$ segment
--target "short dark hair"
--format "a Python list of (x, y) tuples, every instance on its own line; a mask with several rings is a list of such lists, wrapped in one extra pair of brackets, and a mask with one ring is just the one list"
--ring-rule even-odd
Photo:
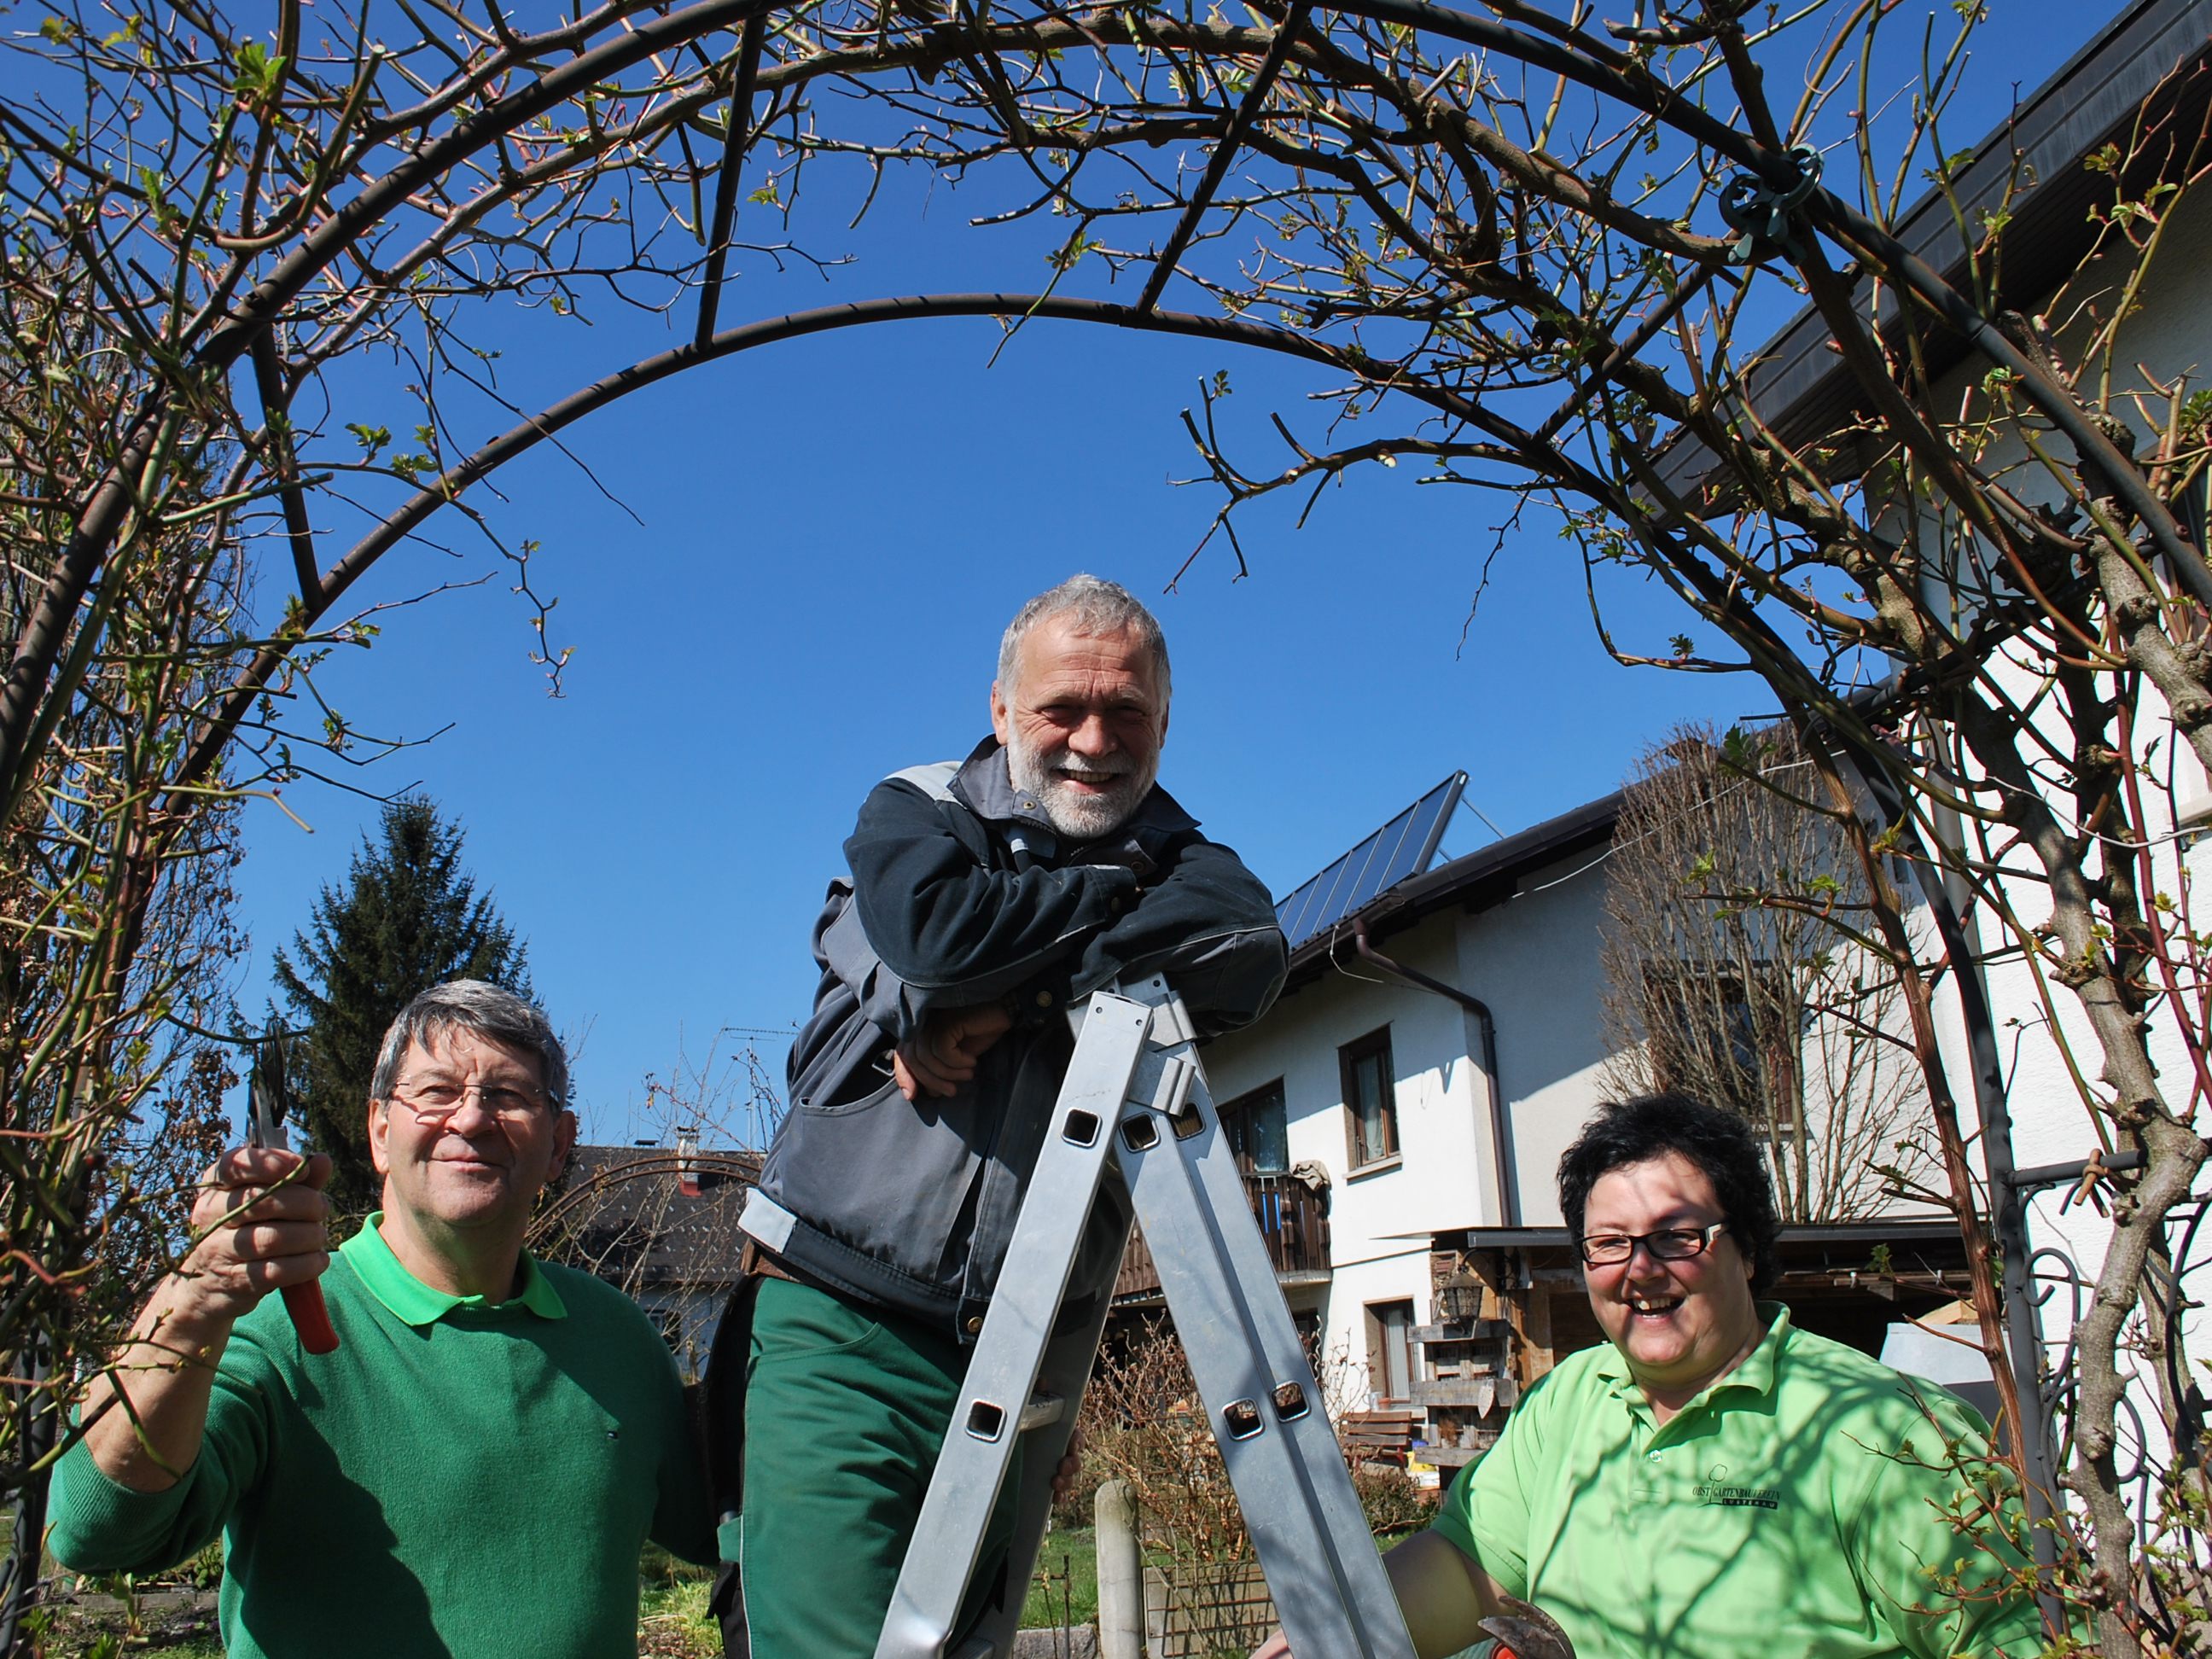
[(566, 1109), (569, 1078), (564, 1049), (541, 1009), (510, 990), (481, 981), (459, 978), (429, 988), (416, 995), (393, 1021), (384, 1036), (370, 1083), (370, 1098), (388, 1101), (409, 1047), (441, 1032), (463, 1030), (533, 1055), (538, 1062), (541, 1083), (556, 1109)]
[(1640, 1095), (1603, 1105), (1563, 1156), (1557, 1173), (1560, 1203), (1571, 1236), (1582, 1237), (1588, 1196), (1598, 1178), (1616, 1169), (1644, 1163), (1674, 1152), (1699, 1169), (1711, 1182), (1731, 1235), (1752, 1266), (1752, 1288), (1763, 1292), (1780, 1276), (1777, 1245), (1778, 1224), (1770, 1176), (1759, 1146), (1745, 1119), (1682, 1092)]

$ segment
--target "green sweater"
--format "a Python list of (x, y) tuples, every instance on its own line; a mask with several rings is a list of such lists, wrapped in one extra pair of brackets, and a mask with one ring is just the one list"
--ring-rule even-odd
[(1759, 1304), (1767, 1334), (1745, 1360), (1660, 1425), (1620, 1354), (1609, 1342), (1569, 1356), (1516, 1406), (1498, 1441), (1452, 1484), (1433, 1527), (1513, 1594), (1536, 1603), (1565, 1626), (1579, 1659), (1981, 1659), (2042, 1653), (2041, 1623), (2018, 1550), (1989, 1528), (1968, 1537), (1953, 1517), (1974, 1512), (1968, 1477), (1988, 1478), (1986, 1428), (1965, 1404), (1936, 1386), (1917, 1383), (1839, 1344), (1796, 1329), (1780, 1304)]
[(186, 1559), (221, 1532), (226, 1543), (220, 1622), (231, 1659), (630, 1659), (635, 1653), (639, 1550), (647, 1537), (702, 1564), (714, 1559), (708, 1501), (672, 1357), (647, 1320), (623, 1293), (580, 1273), (525, 1259), (523, 1291), (497, 1307), (434, 1291), (405, 1272), (382, 1239), (374, 1217), (337, 1254), (321, 1281), (342, 1347), (330, 1357), (305, 1356), (279, 1297), (269, 1297), (239, 1322), (217, 1366), (203, 1450), (181, 1482), (161, 1493), (137, 1493), (106, 1478), (81, 1443), (64, 1456), (52, 1483), (51, 1550), (78, 1571), (152, 1571)]

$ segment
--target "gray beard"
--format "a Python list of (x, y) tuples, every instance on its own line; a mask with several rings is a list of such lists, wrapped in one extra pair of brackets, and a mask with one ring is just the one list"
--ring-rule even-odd
[(1018, 792), (1037, 801), (1048, 823), (1057, 834), (1075, 841), (1092, 840), (1112, 832), (1132, 817), (1152, 787), (1158, 765), (1118, 777), (1108, 793), (1102, 796), (1080, 795), (1053, 775), (1045, 757), (1011, 741), (1006, 746), (1011, 781)]

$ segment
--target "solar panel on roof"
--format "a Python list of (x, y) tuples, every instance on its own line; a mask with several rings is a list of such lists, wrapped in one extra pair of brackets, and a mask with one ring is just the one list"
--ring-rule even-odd
[(1275, 914), (1292, 950), (1361, 909), (1398, 884), (1428, 869), (1468, 780), (1463, 771), (1453, 775), (1278, 902)]

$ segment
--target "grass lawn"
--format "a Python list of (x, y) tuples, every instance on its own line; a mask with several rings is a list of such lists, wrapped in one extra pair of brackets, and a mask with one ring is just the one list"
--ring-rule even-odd
[(708, 1608), (714, 1573), (672, 1558), (657, 1546), (648, 1543), (640, 1566), (641, 1587), (638, 1640), (639, 1654), (659, 1659), (713, 1659), (723, 1652), (720, 1628)]
[[(641, 1594), (638, 1650), (641, 1659), (717, 1659), (721, 1651), (720, 1633), (707, 1608), (712, 1576), (705, 1570), (688, 1565), (649, 1546), (641, 1565)], [(1020, 1622), (1024, 1628), (1058, 1628), (1066, 1620), (1079, 1626), (1095, 1622), (1097, 1612), (1096, 1547), (1091, 1528), (1058, 1528), (1046, 1537)], [(144, 1649), (117, 1647), (117, 1659), (222, 1659), (219, 1644), (211, 1637)], [(84, 1650), (88, 1659), (100, 1652), (96, 1647)]]
[(1023, 1628), (1059, 1627), (1065, 1620), (1080, 1626), (1096, 1621), (1097, 1596), (1095, 1540), (1091, 1528), (1056, 1528), (1044, 1538), (1020, 1622)]
[[(649, 1547), (640, 1567), (641, 1585), (638, 1651), (643, 1659), (715, 1659), (721, 1652), (720, 1633), (707, 1608), (712, 1575)], [(1066, 1620), (1079, 1626), (1095, 1621), (1097, 1607), (1096, 1550), (1091, 1528), (1054, 1530), (1045, 1540), (1021, 1620), (1024, 1627), (1058, 1627)], [(120, 1632), (78, 1632), (93, 1644), (81, 1649), (88, 1659), (100, 1653), (104, 1635), (116, 1638), (115, 1654), (136, 1659), (222, 1659), (222, 1650), (213, 1635), (144, 1649), (123, 1644)]]
[[(641, 1593), (638, 1652), (643, 1659), (717, 1659), (722, 1650), (720, 1630), (707, 1609), (713, 1576), (707, 1571), (677, 1560), (650, 1545), (640, 1564)], [(84, 1659), (222, 1659), (222, 1649), (214, 1633), (144, 1647), (131, 1644), (119, 1616), (98, 1620), (72, 1619), (56, 1636), (58, 1644), (51, 1651), (82, 1655)]]

